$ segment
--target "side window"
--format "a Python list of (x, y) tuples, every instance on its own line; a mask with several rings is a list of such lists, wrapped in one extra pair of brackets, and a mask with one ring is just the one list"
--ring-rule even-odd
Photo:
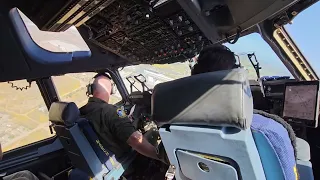
[[(34, 81), (31, 86), (31, 87), (26, 90), (18, 90), (12, 86), (12, 84), (5, 82), (0, 83), (0, 119), (1, 123), (0, 132), (0, 142), (2, 146), (2, 149), (4, 152), (10, 150), (51, 137), (55, 134), (50, 134), (48, 116), (48, 111), (40, 92), (36, 83)], [(15, 81), (11, 82), (14, 86), (21, 87), (25, 87), (29, 84), (26, 81), (23, 80), (19, 81)]]
[[(52, 77), (54, 83), (61, 101), (71, 102), (75, 102), (76, 104), (79, 108), (86, 104), (88, 100), (88, 98), (86, 94), (87, 89), (87, 85), (91, 82), (92, 84), (92, 77), (97, 73), (71, 73), (62, 76), (58, 76)], [(118, 102), (122, 99), (118, 91), (116, 91), (116, 93), (112, 95), (109, 102), (110, 104), (114, 104)]]

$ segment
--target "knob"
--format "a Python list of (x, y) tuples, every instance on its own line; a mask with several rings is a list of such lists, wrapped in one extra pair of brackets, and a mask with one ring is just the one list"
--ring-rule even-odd
[(127, 21), (131, 21), (131, 16), (129, 15), (127, 15)]
[(172, 27), (173, 25), (173, 20), (169, 20), (169, 23)]

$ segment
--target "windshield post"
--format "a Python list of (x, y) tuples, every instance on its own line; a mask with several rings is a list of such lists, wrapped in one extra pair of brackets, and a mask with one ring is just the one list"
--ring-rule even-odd
[(116, 69), (107, 69), (107, 71), (111, 76), (115, 83), (123, 100), (123, 101), (128, 102), (130, 102), (129, 98), (129, 94), (122, 79), (118, 70)]
[[(258, 80), (259, 78), (260, 80), (260, 71), (261, 67), (256, 57), (255, 53), (250, 53), (252, 54), (247, 54), (248, 57), (252, 65), (256, 72)], [(254, 57), (255, 62), (253, 62), (252, 57)]]
[(45, 77), (47, 78), (43, 78), (36, 80), (36, 82), (40, 91), (44, 101), (46, 105), (48, 110), (49, 110), (52, 103), (58, 101), (60, 101), (60, 99), (57, 93), (56, 88), (51, 78), (52, 77)]

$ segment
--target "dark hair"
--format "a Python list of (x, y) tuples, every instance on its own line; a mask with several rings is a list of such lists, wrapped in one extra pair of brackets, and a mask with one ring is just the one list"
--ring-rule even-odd
[(235, 66), (236, 62), (236, 60), (234, 54), (230, 49), (223, 45), (212, 45), (214, 46), (209, 46), (203, 49), (200, 53), (197, 62), (194, 66), (191, 72), (191, 75), (194, 75), (209, 72), (224, 70), (231, 69)]

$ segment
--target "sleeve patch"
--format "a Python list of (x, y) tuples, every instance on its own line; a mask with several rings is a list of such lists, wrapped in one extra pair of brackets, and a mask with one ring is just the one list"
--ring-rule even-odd
[(123, 106), (122, 106), (118, 108), (117, 107), (116, 113), (117, 111), (117, 115), (121, 118), (123, 118), (127, 117), (127, 115), (125, 111)]

